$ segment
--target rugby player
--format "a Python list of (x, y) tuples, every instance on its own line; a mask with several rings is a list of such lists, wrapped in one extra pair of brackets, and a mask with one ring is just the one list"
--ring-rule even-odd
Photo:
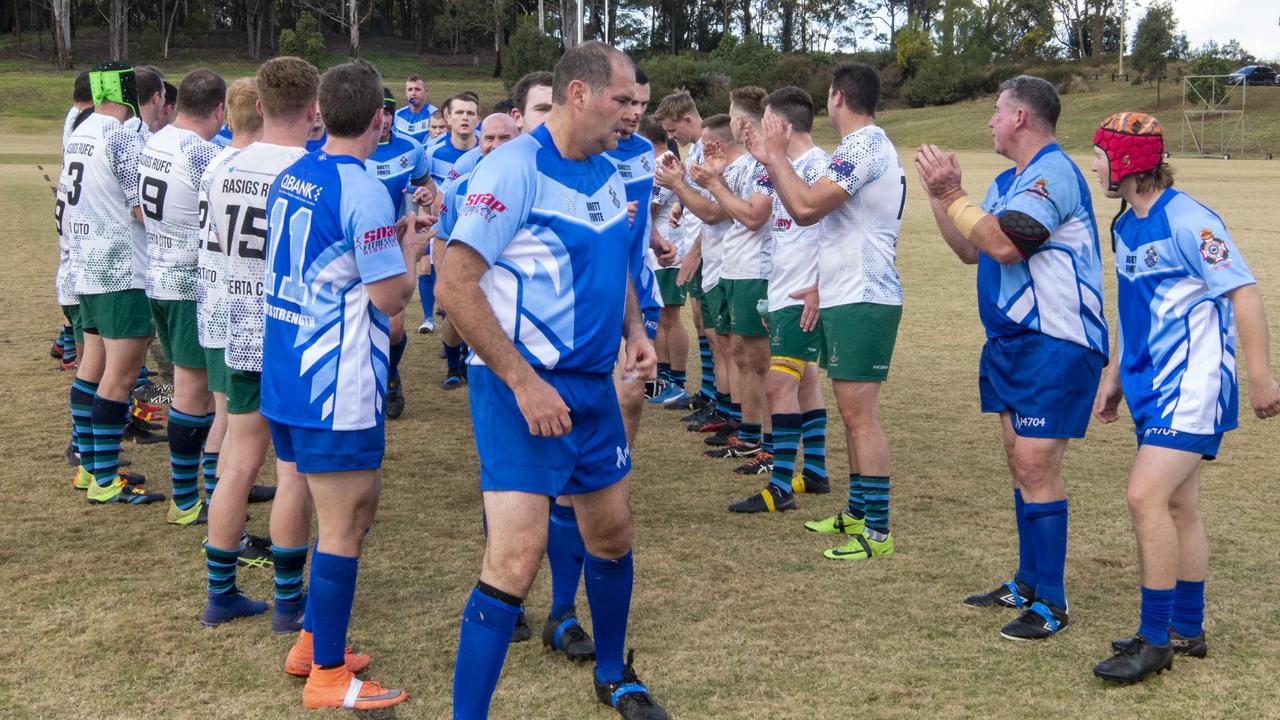
[[(627, 269), (643, 255), (643, 245), (632, 247), (623, 180), (602, 153), (614, 148), (634, 98), (635, 67), (624, 54), (600, 42), (588, 42), (566, 50), (554, 70), (553, 109), (545, 124), (496, 150), (473, 174), (442, 269), (441, 301), (471, 349), (470, 398), (489, 533), (480, 578), (464, 609), (454, 678), (453, 718), (485, 718), (518, 616), (546, 546), (551, 498), (571, 494), (586, 552), (585, 585), (596, 634), (596, 697), (626, 718), (666, 719), (623, 655), (633, 575), (629, 497), (630, 454), (610, 375), (625, 337), (624, 371), (636, 382), (654, 373), (654, 358)], [(512, 268), (530, 251), (568, 263), (573, 283), (564, 286), (548, 267), (527, 276)], [(517, 317), (531, 330), (515, 334)]]
[(978, 310), (987, 334), (979, 371), (981, 410), (1000, 414), (1007, 462), (1012, 473), (1021, 562), (1013, 578), (994, 590), (965, 599), (969, 606), (1017, 608), (1020, 615), (1003, 627), (1001, 636), (1013, 640), (1039, 640), (1054, 636), (1070, 622), (1064, 579), (1067, 550), (1068, 500), (1061, 470), (1069, 439), (1084, 437), (1102, 368), (1107, 359), (1107, 329), (1102, 310), (1100, 247), (1090, 194), (1084, 176), (1056, 142), (1055, 129), (1061, 106), (1055, 86), (1040, 77), (1018, 76), (1002, 83), (990, 126), (996, 152), (1016, 164), (993, 180), (980, 207), (970, 200), (961, 186), (961, 170), (954, 154), (943, 154), (936, 146), (923, 145), (915, 162), (943, 239), (963, 262), (977, 265)]
[[(646, 262), (653, 271), (656, 279), (661, 303), (658, 332), (655, 340), (660, 390), (649, 402), (666, 406), (688, 400), (685, 388), (689, 335), (680, 317), (687, 295), (687, 289), (677, 282), (682, 258), (687, 251), (686, 234), (681, 226), (673, 227), (668, 218), (672, 208), (678, 205), (676, 196), (671, 190), (654, 184), (649, 198), (643, 202), (640, 211), (649, 213), (650, 246), (646, 254)], [(667, 134), (659, 122), (650, 116), (643, 116), (636, 133), (649, 141), (654, 148), (650, 163), (656, 168), (659, 157), (667, 152)]]
[(414, 74), (406, 77), (405, 84), (406, 106), (395, 111), (394, 128), (399, 135), (411, 138), (421, 144), (425, 144), (428, 139), (437, 137), (443, 130), (437, 132), (433, 127), (433, 117), (438, 109), (428, 102), (429, 92), (421, 75)]
[(1114, 642), (1115, 653), (1093, 668), (1096, 676), (1128, 684), (1172, 667), (1174, 654), (1203, 659), (1207, 654), (1204, 621), (1204, 593), (1209, 551), (1200, 505), (1200, 463), (1217, 457), (1224, 434), (1236, 428), (1239, 395), (1235, 341), (1238, 331), (1249, 374), (1247, 399), (1258, 418), (1268, 418), (1280, 413), (1280, 389), (1272, 373), (1265, 310), (1257, 282), (1218, 214), (1173, 187), (1173, 172), (1165, 162), (1162, 126), (1152, 115), (1128, 112), (1109, 116), (1095, 133), (1093, 170), (1107, 197), (1122, 199), (1122, 213), (1112, 227), (1118, 285), (1119, 341), (1113, 344), (1110, 367), (1098, 389), (1093, 412), (1101, 423), (1116, 422), (1123, 397), (1133, 417), (1138, 448), (1128, 485), (1127, 502), (1136, 535), (1141, 575), (1141, 622), (1133, 639)]
[[(79, 318), (79, 301), (74, 291), (74, 276), (71, 271), (70, 249), (63, 223), (66, 204), (62, 192), (55, 192), (54, 216), (59, 248), (59, 262), (55, 277), (55, 297), (64, 315), (65, 322), (51, 350), (51, 355), (60, 362), (61, 370), (74, 370), (77, 362), (77, 347), (83, 345), (83, 330)], [(71, 132), (93, 113), (94, 108), (87, 70), (77, 76), (73, 91), (73, 104), (67, 115), (62, 138), (64, 154)], [(73, 467), (80, 466), (79, 445), (76, 434), (76, 421), (73, 413), (71, 425), (71, 440), (66, 451), (67, 463)], [(73, 477), (73, 486), (80, 475), (78, 471)]]

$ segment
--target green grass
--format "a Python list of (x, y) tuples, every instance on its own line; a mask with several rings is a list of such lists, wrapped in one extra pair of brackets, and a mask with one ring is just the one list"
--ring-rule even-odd
[[(1067, 569), (1073, 626), (1045, 645), (1017, 645), (997, 638), (1006, 613), (966, 611), (959, 599), (1009, 577), (1016, 555), (1009, 483), (996, 419), (979, 414), (976, 371), (983, 336), (974, 301), (974, 270), (959, 263), (939, 238), (917, 182), (911, 181), (897, 259), (907, 300), (889, 382), (882, 391), (882, 415), (893, 451), (895, 557), (863, 564), (833, 564), (819, 555), (833, 540), (802, 531), (801, 521), (829, 514), (842, 505), (845, 442), (829, 391), (831, 496), (801, 496), (799, 512), (767, 517), (731, 517), (723, 508), (761, 486), (700, 455), (703, 445), (664, 411), (647, 407), (633, 455), (637, 566), (630, 638), (640, 673), (677, 719), (806, 720), (833, 714), (856, 718), (1275, 718), (1276, 622), (1275, 425), (1243, 415), (1218, 459), (1203, 469), (1204, 505), (1212, 548), (1207, 629), (1213, 649), (1207, 661), (1176, 660), (1174, 671), (1135, 687), (1106, 686), (1088, 673), (1112, 639), (1134, 632), (1137, 615), (1137, 561), (1123, 494), (1134, 451), (1131, 424), (1096, 425), (1068, 451), (1064, 472), (1071, 492), (1071, 546)], [(0, 504), (0, 611), (14, 659), (0, 667), (0, 717), (319, 718), (300, 708), (300, 685), (279, 670), (290, 639), (270, 635), (265, 618), (204, 632), (196, 622), (205, 600), (199, 529), (167, 527), (162, 506), (91, 508), (70, 488), (65, 464), (67, 376), (46, 355), (61, 318), (51, 290), (58, 250), (51, 231), (47, 165), (2, 164), (0, 213), (10, 228), (9, 257), (0, 270), (8, 301), (0, 321), (0, 396), (19, 400), (4, 406), (4, 502)], [(389, 426), (382, 501), (362, 565), (350, 638), (375, 658), (368, 677), (408, 690), (411, 700), (394, 714), (404, 720), (447, 718), (460, 610), (477, 576), (483, 543), (475, 458), (465, 390), (442, 392), (437, 338), (413, 335), (402, 369), (409, 409)], [(1180, 185), (1222, 213), (1264, 289), (1272, 323), (1280, 316), (1280, 214), (1241, 190), (1280, 184), (1280, 163), (1175, 160)], [(617, 716), (593, 703), (588, 669), (552, 658), (536, 642), (512, 647), (493, 707), (494, 720), (604, 720)], [(166, 447), (162, 444), (124, 448), (151, 486), (168, 492)], [(985, 150), (960, 154), (966, 174), (978, 188), (1006, 163)], [(545, 569), (529, 594), (528, 610), (536, 631), (549, 603)], [(245, 570), (239, 583), (253, 598), (270, 595), (270, 574)], [(265, 534), (268, 508), (252, 505), (250, 531)], [(1106, 313), (1114, 324), (1114, 274), (1106, 273)], [(25, 143), (0, 138), (0, 152), (27, 152)], [(417, 326), (420, 310), (413, 304), (406, 325)], [(1115, 205), (1095, 197), (1100, 217)]]

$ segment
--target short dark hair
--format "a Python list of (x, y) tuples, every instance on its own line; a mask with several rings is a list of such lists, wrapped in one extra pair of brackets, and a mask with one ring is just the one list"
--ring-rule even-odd
[(665, 148), (669, 137), (660, 122), (651, 115), (646, 115), (642, 117), (637, 130), (637, 133), (651, 142), (658, 148)]
[(134, 70), (139, 104), (149, 102), (154, 95), (159, 93), (163, 95), (165, 91), (163, 77), (156, 71), (148, 67), (136, 67)]
[(509, 99), (502, 99), (500, 100), (496, 101), (492, 109), (492, 113), (497, 114), (510, 114), (511, 110), (515, 107), (513, 102)]
[(469, 102), (475, 104), (478, 115), (480, 103), (474, 93), (464, 91), (449, 98), (444, 104), (443, 109), (446, 115), (452, 111), (452, 105), (456, 102)]
[(731, 119), (729, 115), (724, 113), (720, 113), (709, 117), (704, 120), (702, 124), (703, 130), (710, 130), (726, 142), (733, 142), (733, 138), (731, 128)]
[(93, 99), (90, 81), (88, 71), (82, 71), (76, 77), (73, 88), (73, 102), (78, 103), (92, 103)]
[(764, 110), (764, 101), (768, 92), (757, 86), (745, 86), (731, 90), (730, 97), (731, 106), (735, 106), (758, 121), (762, 118)]
[(787, 120), (795, 130), (802, 132), (811, 132), (814, 118), (814, 104), (810, 95), (804, 89), (794, 86), (786, 86), (775, 91), (767, 96), (764, 102), (765, 106)]
[(424, 82), (423, 78), (420, 75), (414, 74), (408, 76), (405, 80), (406, 84), (410, 82)]
[(183, 78), (177, 92), (177, 109), (179, 113), (202, 118), (211, 116), (218, 106), (226, 102), (227, 86), (223, 78), (208, 68), (200, 68), (189, 73)]
[(567, 102), (567, 94), (570, 83), (574, 81), (584, 82), (593, 92), (603, 91), (612, 81), (612, 60), (616, 56), (626, 59), (628, 64), (632, 64), (628, 57), (615, 48), (602, 42), (593, 40), (572, 47), (561, 56), (553, 71), (552, 98), (553, 104), (563, 104)]
[(553, 74), (548, 71), (534, 71), (525, 75), (517, 81), (512, 90), (511, 97), (514, 107), (523, 113), (527, 113), (528, 94), (533, 87), (553, 87)]
[(163, 104), (166, 106), (176, 106), (178, 99), (178, 87), (167, 81), (163, 82), (165, 98)]
[(650, 84), (650, 78), (638, 64), (635, 67), (635, 76), (636, 84), (641, 85), (645, 85)]
[(1019, 75), (1000, 83), (999, 93), (1010, 92), (1011, 96), (1047, 124), (1049, 130), (1054, 131), (1061, 112), (1061, 105), (1058, 93), (1053, 84), (1043, 78), (1027, 75)]
[(376, 115), (380, 114), (383, 104), (383, 95), (380, 75), (368, 63), (354, 61), (333, 66), (320, 77), (319, 98), (320, 108), (328, 133), (338, 138), (353, 138), (363, 135)]
[(881, 84), (879, 76), (876, 71), (866, 64), (858, 63), (846, 63), (837, 66), (832, 73), (831, 90), (842, 94), (846, 107), (855, 112), (863, 115), (874, 116), (880, 98)]

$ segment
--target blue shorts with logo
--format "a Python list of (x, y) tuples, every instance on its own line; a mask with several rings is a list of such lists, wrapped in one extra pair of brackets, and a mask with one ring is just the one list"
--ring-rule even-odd
[(1149, 445), (1200, 454), (1206, 460), (1215, 460), (1225, 433), (1209, 434), (1196, 434), (1179, 431), (1165, 427), (1148, 427), (1135, 430), (1139, 446)]
[(509, 387), (484, 365), (471, 365), (468, 373), (469, 399), (476, 445), (481, 467), (481, 491), (519, 491), (551, 497), (589, 493), (611, 486), (625, 477), (631, 471), (630, 453), (611, 375), (557, 371), (537, 370), (539, 376), (557, 390), (569, 411), (572, 428), (568, 434), (558, 437), (535, 437), (529, 433), (528, 426)]
[(385, 449), (385, 427), (382, 423), (368, 429), (351, 431), (337, 431), (294, 426), (268, 420), (271, 435), (277, 458), (283, 461), (295, 463), (299, 473), (321, 473), (375, 470), (381, 467)]
[(661, 308), (650, 308), (642, 311), (642, 315), (645, 329), (648, 338), (652, 341), (656, 340), (658, 331)]
[(983, 349), (979, 369), (979, 385), (982, 413), (1009, 412), (1015, 433), (1020, 436), (1042, 438), (1080, 438), (1085, 436), (1105, 358), (1102, 354), (1071, 342), (1034, 332), (1014, 336), (990, 338)]

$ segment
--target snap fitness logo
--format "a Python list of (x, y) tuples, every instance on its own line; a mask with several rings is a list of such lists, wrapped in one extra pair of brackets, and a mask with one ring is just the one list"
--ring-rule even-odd
[(1016, 419), (1016, 424), (1018, 428), (1046, 428), (1046, 419), (1043, 417), (1028, 417), (1019, 415)]
[(390, 225), (369, 230), (361, 236), (359, 246), (362, 254), (367, 255), (373, 254), (397, 246), (395, 227)]
[(1218, 270), (1224, 269), (1230, 266), (1230, 254), (1225, 242), (1215, 237), (1211, 229), (1205, 228), (1199, 232), (1201, 240), (1199, 250), (1204, 261), (1210, 265), (1211, 269)]
[(492, 222), (501, 213), (507, 210), (507, 206), (490, 193), (475, 193), (467, 196), (464, 206), (459, 212), (459, 217), (474, 215), (482, 216), (488, 222)]

